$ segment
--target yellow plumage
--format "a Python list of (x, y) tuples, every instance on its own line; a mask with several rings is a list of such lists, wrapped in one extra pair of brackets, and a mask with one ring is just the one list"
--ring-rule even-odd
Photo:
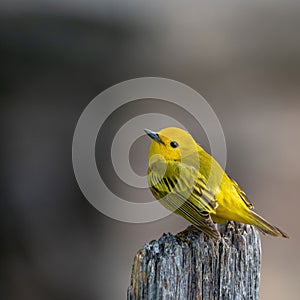
[(263, 232), (274, 236), (287, 238), (288, 235), (262, 218), (252, 210), (253, 206), (236, 182), (229, 177), (215, 159), (206, 152), (197, 144), (189, 133), (179, 128), (166, 128), (157, 133), (147, 129), (144, 130), (153, 140), (150, 147), (149, 156), (148, 180), (150, 189), (154, 196), (163, 206), (185, 218), (197, 228), (210, 236), (219, 239), (220, 235), (213, 222), (222, 223), (228, 220), (231, 220), (253, 225)]

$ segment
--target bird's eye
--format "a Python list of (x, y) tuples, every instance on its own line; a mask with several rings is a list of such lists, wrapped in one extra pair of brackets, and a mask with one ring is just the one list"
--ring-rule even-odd
[(179, 146), (177, 142), (176, 141), (172, 141), (171, 140), (170, 145), (172, 148), (177, 148)]

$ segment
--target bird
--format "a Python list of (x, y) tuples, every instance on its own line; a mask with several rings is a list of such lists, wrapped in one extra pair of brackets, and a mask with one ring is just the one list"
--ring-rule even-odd
[(222, 224), (228, 221), (233, 221), (253, 225), (262, 233), (277, 237), (289, 238), (286, 233), (263, 218), (253, 210), (254, 206), (249, 200), (246, 195), (236, 182), (226, 173), (219, 163), (196, 142), (189, 132), (180, 128), (173, 127), (169, 127), (156, 132), (148, 129), (144, 129), (145, 133), (152, 139), (148, 156), (148, 168), (147, 177), (149, 187), (154, 197), (167, 209), (183, 217), (198, 229), (214, 239), (218, 240), (222, 237), (215, 224), (215, 223)]

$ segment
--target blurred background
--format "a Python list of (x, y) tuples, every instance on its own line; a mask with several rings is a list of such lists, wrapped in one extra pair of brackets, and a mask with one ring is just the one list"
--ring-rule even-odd
[[(72, 167), (71, 149), (74, 130), (81, 112), (96, 95), (112, 85), (135, 77), (150, 76), (167, 77), (187, 84), (205, 97), (220, 119), (226, 138), (228, 154), (227, 171), (244, 189), (259, 213), (289, 233), (290, 240), (262, 236), (262, 248), (261, 299), (298, 299), (300, 238), (298, 234), (300, 201), (298, 189), (300, 185), (299, 163), (300, 143), (299, 137), (300, 123), (300, 3), (296, 1), (214, 1), (188, 2), (130, 1), (62, 0), (27, 1), (9, 0), (0, 3), (0, 52), (1, 58), (0, 79), (2, 144), (1, 151), (1, 181), (0, 222), (1, 226), (0, 269), (0, 299), (92, 299), (125, 299), (134, 255), (146, 242), (159, 238), (165, 232), (176, 233), (186, 228), (188, 222), (175, 215), (147, 224), (128, 224), (113, 220), (99, 213), (83, 196), (77, 184)], [(144, 175), (147, 169), (146, 152), (150, 142), (146, 137), (135, 144), (135, 160), (131, 158), (132, 168)], [(150, 193), (143, 190), (143, 201), (152, 200)], [(101, 156), (101, 148), (97, 147), (97, 154)]]

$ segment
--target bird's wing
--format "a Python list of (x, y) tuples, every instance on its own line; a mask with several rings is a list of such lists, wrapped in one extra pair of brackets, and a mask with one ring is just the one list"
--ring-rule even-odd
[(188, 199), (193, 205), (202, 211), (206, 211), (209, 213), (216, 213), (215, 209), (218, 205), (215, 199), (214, 195), (207, 185), (205, 177), (195, 168), (182, 163), (174, 163), (174, 165), (169, 163), (164, 177), (170, 182), (176, 183), (174, 188), (172, 192), (181, 195), (184, 199)]
[(152, 173), (150, 175), (150, 188), (157, 199), (168, 209), (180, 215), (189, 221), (197, 228), (209, 235), (218, 239), (220, 235), (213, 222), (210, 216), (210, 212), (214, 214), (217, 203), (212, 192), (207, 187), (205, 178), (193, 167), (181, 163), (169, 162), (164, 167), (164, 173), (162, 176), (158, 176), (154, 168)]
[(170, 193), (180, 195), (184, 200), (188, 199), (196, 207), (202, 211), (206, 211), (209, 213), (216, 213), (215, 209), (218, 205), (214, 195), (207, 185), (205, 177), (195, 168), (184, 163), (159, 161), (148, 170), (149, 187), (156, 198), (159, 199)]

